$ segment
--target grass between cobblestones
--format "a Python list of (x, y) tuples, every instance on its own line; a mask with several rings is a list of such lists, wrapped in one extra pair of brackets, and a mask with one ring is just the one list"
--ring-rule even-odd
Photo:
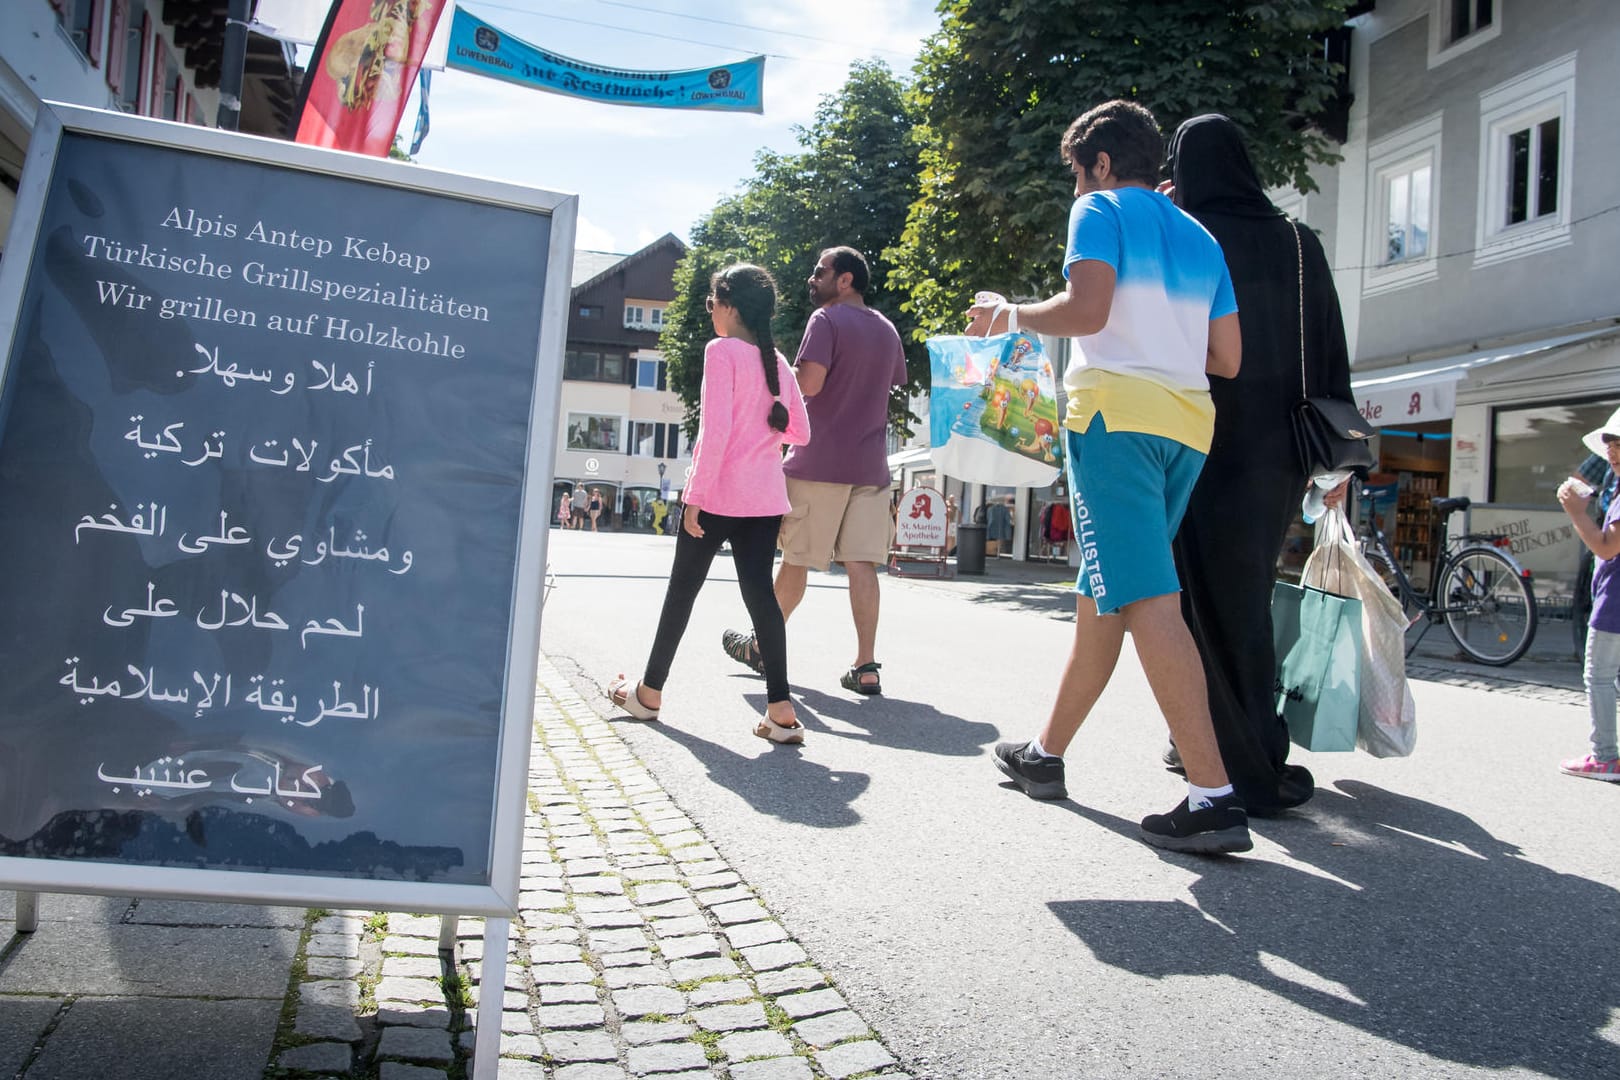
[(718, 1044), (722, 1037), (722, 1033), (698, 1029), (687, 1038), (703, 1047), (707, 1060), (711, 1063), (718, 1063), (725, 1060), (725, 1056)]
[(306, 948), (315, 922), (326, 914), (325, 909), (309, 909), (306, 913), (291, 967), (287, 990), (283, 1000), (265, 1074), (265, 1080), (278, 1080), (300, 1076), (299, 1071), (282, 1069), (274, 1063), (287, 1050), (317, 1040), (295, 1033), (296, 1016), (300, 998), (299, 989), (307, 971)]
[[(624, 748), (623, 741), (609, 727), (607, 736), (588, 732), (575, 713), (579, 703), (558, 697), (543, 672), (538, 692), (550, 717), (537, 716), (534, 727), (535, 756), (530, 783), (526, 803), (534, 822), (543, 829), (546, 854), (560, 868), (571, 858), (596, 857), (563, 851), (590, 845), (574, 843), (587, 835), (598, 843), (608, 867), (600, 876), (617, 878), (626, 888), (669, 882), (669, 876), (637, 876), (637, 867), (620, 866), (609, 832), (592, 808), (592, 800), (608, 795), (616, 808), (611, 816), (613, 824), (634, 823), (634, 839), (687, 879), (677, 855), (687, 848), (711, 845), (694, 821), (676, 831), (696, 835), (672, 847), (654, 830), (655, 822), (685, 814), (649, 776), (630, 785), (615, 772), (622, 763), (611, 764), (600, 754), (603, 747)], [(607, 989), (602, 957), (589, 946), (590, 928), (583, 924), (569, 875), (564, 870), (554, 885), (565, 901), (544, 911), (572, 918), (566, 923), (583, 961), (594, 974), (590, 981), (604, 1016), (603, 1029), (623, 1048), (620, 1036), (625, 1021)], [(759, 992), (756, 977), (706, 903), (698, 906), (710, 931), (729, 944), (720, 955), (736, 964), (751, 994), (744, 1000), (761, 1004), (769, 1029), (785, 1036), (794, 1054), (806, 1061), (815, 1077), (826, 1077), (811, 1047), (794, 1031), (794, 1020), (772, 997)], [(710, 1065), (727, 1062), (719, 1042), (730, 1033), (700, 1030), (690, 1016), (652, 1013), (634, 1017), (637, 1023), (681, 1023), (691, 1029), (686, 1039), (701, 1046)], [(531, 931), (538, 930), (521, 918), (512, 921), (513, 965), (528, 970)], [(702, 986), (739, 978), (735, 972), (676, 982), (672, 988), (687, 994)], [(536, 1020), (539, 1001), (532, 979), (522, 979), (536, 1036), (546, 1031)], [(664, 953), (656, 933), (643, 921), (647, 950), (662, 967)], [(556, 720), (573, 735), (554, 740), (546, 724)], [(601, 773), (582, 783), (569, 774), (577, 766)], [(855, 1080), (892, 1075), (893, 1066), (861, 1073)], [(543, 1048), (537, 1060), (549, 1068), (559, 1065)], [(711, 848), (708, 854), (696, 859), (688, 855), (687, 864), (709, 859), (723, 861)], [(556, 830), (578, 822), (589, 834), (570, 827), (560, 836)], [(555, 934), (547, 928), (540, 940), (552, 940)], [(753, 890), (739, 878), (736, 884), (753, 894)], [(649, 810), (635, 800), (659, 804)], [(851, 1038), (875, 1038), (874, 1031)], [(631, 764), (646, 772), (632, 754)], [(557, 801), (565, 793), (572, 805)], [(466, 1058), (458, 1049), (458, 1065)], [(539, 834), (531, 832), (531, 846)], [(675, 814), (661, 812), (667, 805)]]

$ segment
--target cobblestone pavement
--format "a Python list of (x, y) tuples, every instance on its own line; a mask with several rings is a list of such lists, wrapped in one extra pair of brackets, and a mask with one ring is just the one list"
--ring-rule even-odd
[[(894, 1057), (748, 886), (731, 869), (615, 733), (543, 655), (539, 667), (518, 920), (513, 920), (502, 1015), (500, 1080), (614, 1080), (648, 1075), (663, 1080), (796, 1080), (907, 1077)], [(441, 920), (434, 915), (311, 911), (267, 1077), (357, 1076), (391, 1080), (436, 1080), (469, 1076), (483, 944), (481, 919), (461, 920), (454, 960), (438, 951)]]

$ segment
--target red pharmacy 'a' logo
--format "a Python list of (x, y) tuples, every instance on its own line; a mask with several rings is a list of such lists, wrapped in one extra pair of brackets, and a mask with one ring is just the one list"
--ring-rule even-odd
[(923, 492), (915, 497), (909, 516), (913, 519), (928, 517), (932, 516), (931, 496)]

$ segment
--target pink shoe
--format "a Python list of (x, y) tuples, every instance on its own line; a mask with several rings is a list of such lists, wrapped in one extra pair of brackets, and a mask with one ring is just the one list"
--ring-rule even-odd
[(1620, 759), (1601, 760), (1591, 754), (1582, 757), (1565, 760), (1559, 766), (1561, 772), (1570, 775), (1620, 783)]

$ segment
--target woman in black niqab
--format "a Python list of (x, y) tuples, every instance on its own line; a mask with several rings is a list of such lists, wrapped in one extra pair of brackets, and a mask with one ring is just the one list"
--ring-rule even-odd
[(1174, 202), (1202, 224), (1221, 245), (1233, 282), (1242, 334), (1242, 367), (1236, 378), (1210, 380), (1216, 413), (1214, 441), (1175, 542), (1184, 616), (1199, 648), (1206, 673), (1212, 719), (1226, 769), (1250, 813), (1262, 816), (1302, 804), (1312, 796), (1315, 782), (1306, 768), (1286, 763), (1290, 738), (1276, 707), (1276, 663), (1270, 609), (1276, 562), (1307, 483), (1293, 448), (1289, 414), (1301, 394), (1301, 303), (1304, 309), (1304, 372), (1310, 395), (1329, 395), (1350, 401), (1349, 364), (1339, 305), (1327, 262), (1316, 236), (1281, 213), (1267, 198), (1234, 122), (1212, 113), (1185, 121), (1173, 136), (1169, 158)]

